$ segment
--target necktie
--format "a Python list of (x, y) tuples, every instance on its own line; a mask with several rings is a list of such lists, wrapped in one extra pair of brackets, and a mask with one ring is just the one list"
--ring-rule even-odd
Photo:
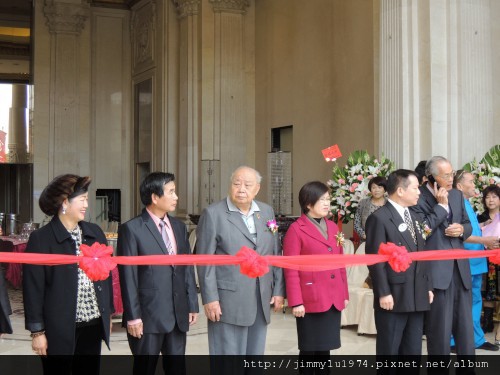
[(161, 235), (165, 244), (167, 251), (169, 255), (174, 255), (174, 253), (172, 245), (167, 233), (166, 229), (166, 225), (164, 221), (162, 219), (159, 224), (161, 229)]
[(405, 208), (404, 215), (404, 221), (406, 224), (410, 232), (415, 243), (415, 244), (417, 243), (416, 238), (415, 230), (413, 224), (408, 210), (406, 209)]

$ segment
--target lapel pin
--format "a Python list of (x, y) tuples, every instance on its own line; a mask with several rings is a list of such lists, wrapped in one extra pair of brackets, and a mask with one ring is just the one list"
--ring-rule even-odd
[(407, 230), (407, 225), (405, 223), (401, 223), (398, 227), (398, 230), (401, 232), (403, 232)]

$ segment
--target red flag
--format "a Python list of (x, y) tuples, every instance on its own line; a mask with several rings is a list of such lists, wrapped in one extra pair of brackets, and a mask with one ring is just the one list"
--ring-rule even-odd
[(342, 155), (337, 144), (334, 145), (322, 150), (322, 153), (324, 158), (326, 162), (333, 161), (337, 160), (336, 159), (341, 157)]

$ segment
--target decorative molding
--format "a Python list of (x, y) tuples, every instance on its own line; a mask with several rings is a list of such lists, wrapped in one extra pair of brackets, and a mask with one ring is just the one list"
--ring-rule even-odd
[(85, 1), (80, 4), (58, 2), (57, 0), (45, 0), (45, 5), (43, 10), (44, 14), (47, 19), (46, 23), (49, 28), (50, 33), (61, 33), (78, 34), (82, 31), (89, 16), (89, 11), (90, 5)]
[(213, 12), (220, 12), (233, 13), (246, 14), (246, 8), (250, 6), (248, 0), (209, 0), (213, 7)]
[(190, 16), (197, 15), (200, 7), (201, 0), (172, 0), (173, 3), (176, 8), (179, 20), (180, 19)]
[(153, 63), (154, 57), (155, 33), (154, 35), (156, 20), (156, 5), (154, 1), (152, 1), (139, 8), (132, 10), (131, 30), (132, 50), (132, 59), (134, 68), (141, 64)]

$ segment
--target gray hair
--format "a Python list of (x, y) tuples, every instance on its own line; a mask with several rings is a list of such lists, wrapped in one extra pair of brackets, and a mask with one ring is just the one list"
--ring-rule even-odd
[(256, 177), (256, 181), (259, 185), (261, 183), (262, 179), (262, 177), (260, 173), (256, 170), (255, 169), (248, 166), (243, 165), (241, 166), (240, 166), (234, 170), (230, 177), (230, 181), (232, 184), (235, 173), (242, 169), (248, 169), (254, 172)]
[(427, 161), (425, 168), (425, 175), (427, 176), (431, 175), (435, 176), (438, 175), (438, 164), (443, 163), (443, 162), (451, 164), (447, 158), (440, 156), (433, 156), (432, 158)]

